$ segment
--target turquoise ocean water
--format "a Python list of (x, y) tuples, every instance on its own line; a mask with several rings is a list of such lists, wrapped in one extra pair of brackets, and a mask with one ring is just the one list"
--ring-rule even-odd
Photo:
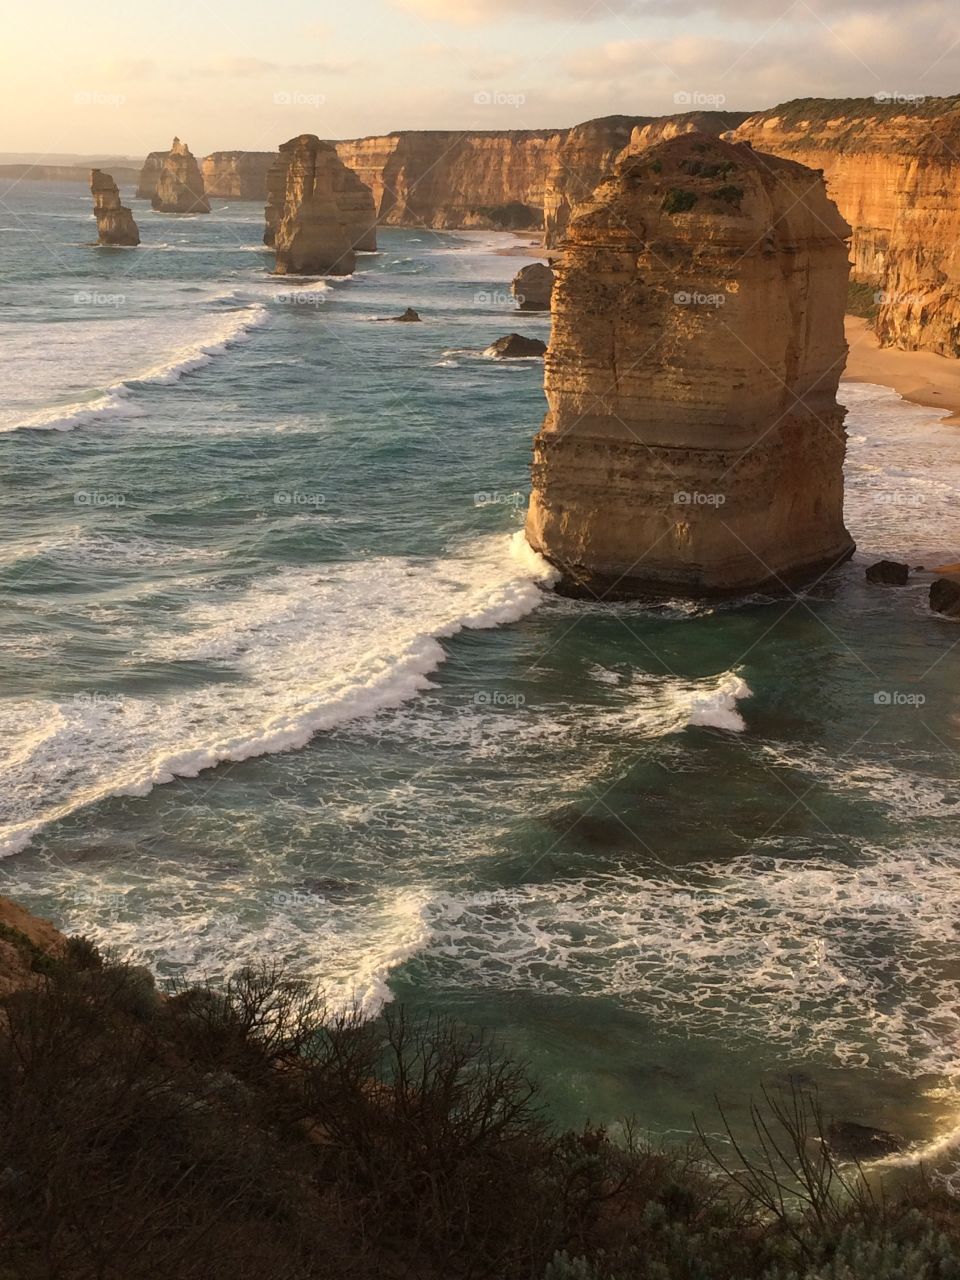
[[(76, 187), (22, 183), (5, 194), (0, 223), (1, 322), (6, 372), (0, 424), (0, 891), (155, 968), (162, 977), (218, 978), (257, 956), (285, 960), (342, 1000), (401, 1000), (491, 1027), (532, 1064), (562, 1120), (636, 1118), (658, 1133), (686, 1134), (719, 1092), (736, 1120), (759, 1085), (815, 1079), (832, 1110), (928, 1142), (960, 1125), (958, 1030), (960, 630), (927, 612), (924, 587), (868, 589), (862, 565), (886, 553), (928, 565), (960, 559), (960, 435), (884, 388), (844, 385), (849, 412), (848, 523), (861, 548), (854, 562), (800, 598), (594, 607), (551, 596), (548, 570), (520, 540), (531, 440), (543, 412), (541, 362), (495, 363), (481, 352), (511, 329), (547, 338), (548, 319), (513, 315), (507, 284), (523, 260), (497, 255), (509, 236), (389, 229), (350, 281), (271, 279), (259, 207), (233, 203), (201, 218), (166, 218), (133, 201), (145, 244), (138, 250), (97, 250), (88, 195)], [(422, 325), (372, 324), (409, 306), (422, 313)]]

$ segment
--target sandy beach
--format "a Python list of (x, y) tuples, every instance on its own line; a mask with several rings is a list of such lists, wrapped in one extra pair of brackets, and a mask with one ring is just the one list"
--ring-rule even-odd
[(875, 335), (863, 318), (848, 316), (846, 320), (846, 334), (850, 349), (843, 380), (873, 383), (891, 387), (906, 399), (918, 404), (941, 409), (950, 414), (946, 421), (953, 424), (960, 424), (960, 360), (952, 360), (927, 352), (909, 352), (891, 348), (881, 348)]

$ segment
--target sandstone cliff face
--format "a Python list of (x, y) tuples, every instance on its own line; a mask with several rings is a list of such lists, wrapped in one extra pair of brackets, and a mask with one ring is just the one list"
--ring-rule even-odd
[(440, 228), (489, 227), (537, 228), (540, 224), (543, 201), (543, 187), (548, 153), (559, 135), (559, 131), (530, 131), (462, 133), (451, 131), (406, 131), (384, 137), (336, 143), (340, 158), (372, 191), (380, 222), (392, 225), (414, 225)]
[(268, 196), (264, 242), (275, 247), (277, 274), (351, 274), (355, 268), (355, 248), (376, 248), (375, 231), (376, 219), (372, 196), (363, 183), (340, 162), (335, 147), (311, 135), (301, 135), (282, 144), (277, 161), (267, 176)]
[(90, 171), (90, 189), (93, 196), (99, 243), (103, 245), (122, 246), (137, 246), (140, 242), (139, 231), (130, 209), (122, 205), (117, 186), (111, 175), (97, 168)]
[(625, 159), (571, 221), (553, 297), (553, 333), (546, 361), (547, 416), (534, 445), (533, 489), (526, 527), (528, 542), (560, 568), (567, 590), (610, 598), (653, 590), (699, 594), (738, 592), (803, 580), (851, 554), (853, 544), (843, 524), (844, 411), (835, 399), (846, 351), (843, 329), (849, 228), (828, 199), (819, 176), (799, 166), (694, 132)]
[(152, 208), (158, 212), (181, 214), (210, 213), (210, 206), (205, 193), (203, 179), (196, 160), (185, 143), (175, 137), (171, 149), (163, 158), (151, 200)]
[(203, 158), (201, 168), (206, 194), (213, 199), (265, 201), (267, 194), (267, 172), (277, 158), (277, 152), (217, 151)]
[(954, 357), (960, 355), (960, 105), (960, 96), (912, 104), (876, 103), (873, 99), (832, 101), (812, 99), (788, 103), (750, 118), (732, 136), (759, 148), (823, 170), (829, 194), (853, 228), (853, 279), (877, 285), (881, 301), (877, 330), (882, 343), (908, 349), (923, 349)]

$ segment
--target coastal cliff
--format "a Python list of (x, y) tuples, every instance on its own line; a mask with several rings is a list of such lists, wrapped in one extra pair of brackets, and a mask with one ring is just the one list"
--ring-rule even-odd
[(482, 131), (407, 131), (335, 143), (340, 158), (372, 191), (381, 224), (450, 228), (538, 229), (546, 223), (548, 244), (556, 243), (573, 205), (589, 195), (633, 137), (652, 130), (646, 142), (673, 131), (695, 128), (717, 133), (736, 127), (748, 113), (691, 112), (669, 117), (613, 116), (593, 120), (571, 128), (548, 130)]
[(846, 351), (843, 328), (849, 228), (810, 169), (693, 132), (624, 159), (570, 222), (553, 296), (553, 333), (546, 361), (548, 413), (534, 445), (533, 488), (526, 526), (527, 540), (561, 570), (565, 591), (610, 599), (655, 590), (700, 595), (775, 587), (816, 575), (851, 554), (854, 545), (843, 524), (844, 411), (835, 399)]
[(203, 179), (196, 160), (185, 143), (175, 136), (170, 150), (163, 158), (151, 200), (152, 208), (157, 212), (180, 214), (210, 213), (210, 206), (206, 196)]
[(130, 209), (122, 205), (117, 185), (111, 175), (99, 169), (92, 169), (90, 173), (90, 188), (93, 199), (98, 232), (98, 240), (101, 245), (116, 246), (137, 246), (140, 242), (139, 231)]
[(879, 313), (876, 329), (881, 343), (909, 350), (925, 350), (953, 358), (960, 355), (960, 96), (908, 103), (853, 99), (835, 101), (818, 99), (797, 100), (750, 117), (731, 137), (823, 171), (829, 193), (852, 228), (853, 280), (877, 286)]
[(267, 193), (267, 173), (271, 165), (276, 162), (278, 152), (217, 151), (203, 158), (200, 165), (207, 197), (221, 200), (238, 200), (265, 201)]
[(375, 248), (376, 215), (370, 190), (340, 162), (334, 146), (306, 133), (281, 145), (277, 160), (268, 173), (268, 201), (265, 211), (264, 243), (276, 248), (276, 274), (351, 274), (355, 268), (355, 250)]
[(561, 243), (573, 209), (579, 203), (590, 198), (595, 188), (625, 154), (643, 150), (659, 142), (686, 132), (697, 131), (717, 135), (734, 128), (747, 117), (747, 113), (725, 113), (700, 111), (662, 117), (611, 117), (590, 121), (566, 131), (545, 177), (543, 204), (545, 241), (546, 247), (556, 247)]

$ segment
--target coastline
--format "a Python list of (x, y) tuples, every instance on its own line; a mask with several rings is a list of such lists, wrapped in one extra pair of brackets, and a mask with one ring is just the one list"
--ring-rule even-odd
[(850, 349), (842, 381), (880, 384), (891, 388), (908, 401), (924, 406), (942, 410), (945, 414), (944, 424), (960, 425), (960, 360), (953, 361), (932, 353), (903, 351), (895, 348), (881, 348), (876, 337), (864, 319), (848, 315), (845, 321), (845, 330)]

